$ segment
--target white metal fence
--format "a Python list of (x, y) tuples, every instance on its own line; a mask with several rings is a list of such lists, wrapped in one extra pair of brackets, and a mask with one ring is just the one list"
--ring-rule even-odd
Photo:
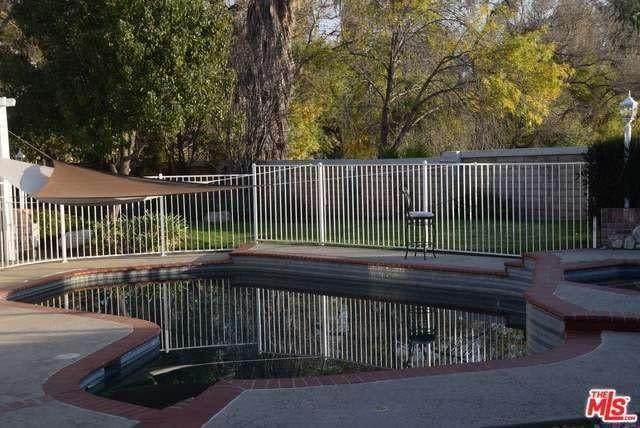
[(37, 262), (91, 257), (179, 252), (229, 250), (252, 240), (308, 244), (403, 248), (406, 235), (402, 189), (409, 191), (414, 209), (434, 211), (436, 218), (431, 239), (438, 250), (501, 255), (518, 255), (531, 251), (587, 248), (592, 241), (592, 229), (587, 215), (588, 189), (585, 183), (585, 163), (508, 163), (462, 164), (346, 162), (329, 164), (267, 164), (254, 166), (252, 174), (214, 175), (156, 176), (167, 180), (247, 186), (227, 191), (173, 196), (114, 206), (56, 206), (31, 199), (16, 189), (11, 189), (10, 204), (3, 203), (0, 212), (0, 268)]
[[(9, 227), (0, 227), (0, 268), (39, 262), (96, 257), (142, 254), (156, 254), (176, 252), (229, 250), (252, 239), (251, 206), (251, 188), (244, 188), (191, 195), (181, 195), (156, 198), (145, 201), (107, 206), (58, 206), (37, 201), (13, 187), (10, 199), (9, 209), (0, 209), (0, 220)], [(244, 186), (251, 185), (251, 175), (201, 175), (197, 176), (181, 176), (157, 177), (169, 180)]]
[(165, 203), (167, 217), (171, 219), (183, 219), (187, 226), (187, 231), (171, 231), (167, 225), (167, 235), (166, 239), (169, 244), (168, 252), (202, 251), (215, 250), (230, 250), (253, 239), (252, 220), (252, 210), (253, 198), (252, 187), (253, 177), (249, 174), (234, 174), (232, 175), (186, 175), (149, 177), (175, 181), (215, 184), (227, 186), (239, 186), (235, 189), (189, 195), (180, 195), (163, 198)]
[(431, 239), (438, 250), (505, 255), (517, 255), (532, 251), (584, 248), (591, 244), (591, 228), (587, 213), (588, 191), (585, 181), (585, 163), (503, 163), (481, 164), (437, 164), (425, 163), (387, 163), (290, 165), (261, 165), (254, 167), (257, 184), (255, 228), (258, 240), (270, 241), (392, 248), (403, 248), (406, 236), (402, 190), (409, 192), (414, 209), (433, 211), (436, 218)]

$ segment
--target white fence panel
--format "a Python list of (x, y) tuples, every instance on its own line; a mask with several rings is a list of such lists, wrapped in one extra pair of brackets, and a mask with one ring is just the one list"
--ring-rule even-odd
[(183, 219), (187, 226), (187, 234), (175, 224), (169, 224), (165, 227), (167, 236), (168, 252), (179, 252), (221, 250), (229, 250), (253, 240), (253, 223), (252, 218), (253, 206), (252, 181), (254, 177), (250, 174), (236, 174), (232, 175), (196, 175), (160, 176), (152, 177), (166, 180), (225, 186), (235, 186), (239, 188), (221, 191), (215, 191), (197, 194), (170, 196), (164, 198), (167, 220)]
[(0, 209), (0, 243), (0, 268), (49, 261), (109, 256), (153, 254), (176, 252), (229, 250), (252, 240), (252, 200), (251, 175), (210, 175), (206, 176), (157, 176), (162, 179), (236, 186), (241, 188), (191, 195), (180, 195), (130, 203), (105, 206), (58, 206), (37, 201), (15, 188), (11, 188), (11, 194), (7, 196), (9, 210)]
[(259, 165), (254, 169), (258, 185), (258, 200), (257, 236), (259, 240), (270, 241), (391, 248), (402, 248), (405, 244), (405, 210), (402, 191), (408, 191), (414, 209), (433, 211), (436, 216), (433, 235), (428, 237), (438, 250), (471, 253), (517, 255), (532, 251), (588, 248), (591, 241), (591, 228), (587, 213), (588, 199), (584, 163), (503, 163), (481, 164), (436, 164), (424, 163), (365, 163), (293, 166), (289, 164), (277, 165)]
[(509, 164), (436, 164), (427, 166), (426, 181), (426, 208), (436, 213), (437, 219), (434, 236), (436, 247), (442, 250), (515, 255), (536, 251), (588, 248), (591, 241), (591, 232), (588, 214), (588, 190), (584, 181), (585, 167), (583, 163), (513, 163)]
[(257, 199), (257, 240), (308, 243), (315, 243), (320, 241), (319, 226), (322, 221), (320, 214), (318, 201), (320, 182), (318, 178), (319, 167), (315, 165), (308, 165), (296, 167), (282, 166), (256, 165)]

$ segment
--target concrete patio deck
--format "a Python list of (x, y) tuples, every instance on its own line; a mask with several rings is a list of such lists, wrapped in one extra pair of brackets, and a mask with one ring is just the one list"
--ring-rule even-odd
[[(235, 391), (221, 401), (214, 398), (215, 387), (195, 400), (202, 414), (212, 414), (221, 409), (206, 426), (442, 426), (444, 420), (447, 426), (507, 426), (517, 423), (582, 417), (589, 387), (612, 387), (631, 398), (630, 411), (640, 412), (640, 367), (637, 363), (640, 347), (639, 333), (617, 331), (601, 333), (593, 332), (570, 338), (571, 346), (523, 359), (426, 371), (403, 378), (392, 376), (385, 380), (296, 388), (243, 387), (232, 381), (216, 388)], [(145, 410), (123, 417), (113, 416), (108, 408), (87, 410), (81, 401), (73, 407), (44, 393), (43, 384), (58, 370), (121, 340), (131, 333), (131, 327), (114, 319), (95, 318), (77, 314), (43, 312), (32, 306), (0, 300), (0, 377), (0, 426), (131, 426), (145, 419)], [(275, 246), (262, 245), (249, 251), (283, 257), (317, 258), (345, 263), (377, 263), (407, 268), (465, 270), (471, 266), (489, 273), (505, 272), (503, 258), (454, 255), (439, 255), (437, 259), (404, 259), (399, 252), (345, 248)], [(100, 269), (118, 270), (144, 266), (150, 268), (230, 261), (233, 256), (209, 253), (160, 257), (136, 257), (101, 259), (32, 265), (0, 271), (0, 294), (41, 283), (41, 277), (76, 275)], [(197, 426), (208, 419), (188, 417), (198, 412), (188, 406), (146, 419), (147, 426)], [(578, 295), (567, 295), (564, 282), (561, 287), (552, 286), (555, 297), (586, 312), (591, 308), (580, 307), (583, 290), (569, 290)], [(561, 262), (570, 264), (611, 258), (607, 255), (585, 250), (584, 255), (559, 253)], [(601, 308), (611, 304), (611, 293), (604, 292)], [(621, 313), (640, 317), (634, 304)], [(632, 253), (627, 256), (634, 262), (640, 260)]]
[(99, 426), (104, 427), (133, 426), (135, 422), (118, 417), (83, 409), (63, 403), (45, 395), (42, 386), (52, 374), (67, 365), (82, 358), (131, 333), (131, 328), (118, 323), (65, 314), (52, 314), (4, 304), (0, 304), (0, 359), (2, 363), (0, 367), (0, 427), (40, 427), (46, 424), (53, 427), (72, 426)]
[(291, 427), (299, 426), (316, 427), (426, 426), (469, 427), (505, 426), (549, 420), (569, 420), (583, 417), (585, 404), (589, 389), (596, 387), (612, 387), (632, 397), (629, 411), (640, 411), (640, 370), (637, 363), (640, 341), (635, 333), (607, 333), (603, 335), (602, 344), (593, 352), (561, 362), (523, 367), (448, 374), (424, 377), (347, 385), (244, 391), (208, 423), (206, 427), (251, 427), (268, 426)]
[[(35, 306), (9, 302), (0, 300), (0, 378), (0, 427), (40, 427), (45, 424), (51, 427), (91, 426), (96, 427), (121, 427), (134, 426), (138, 421), (87, 410), (58, 401), (45, 394), (43, 386), (49, 377), (59, 370), (129, 335), (133, 331), (130, 326), (109, 320), (64, 313), (48, 313)], [(10, 269), (0, 270), (0, 295), (37, 282), (41, 278), (75, 274), (97, 269), (124, 269), (140, 266), (165, 266), (228, 260), (228, 254), (203, 254), (160, 256), (147, 256), (124, 258), (107, 258), (27, 265)]]

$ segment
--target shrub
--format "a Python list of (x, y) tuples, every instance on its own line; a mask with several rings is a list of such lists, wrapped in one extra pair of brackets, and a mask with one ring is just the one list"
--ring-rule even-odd
[(627, 188), (628, 196), (629, 194), (630, 202), (632, 207), (640, 208), (640, 141), (636, 141), (630, 148), (629, 158), (624, 178)]
[[(157, 252), (161, 251), (160, 240), (160, 215), (146, 210), (143, 216), (128, 217), (124, 215), (112, 216), (92, 225), (94, 239), (112, 253), (122, 253)], [(164, 216), (165, 234), (165, 251), (178, 250), (187, 235), (189, 228), (184, 218), (178, 215), (170, 214)]]
[(628, 161), (625, 166), (625, 151), (623, 139), (616, 138), (596, 143), (589, 148), (587, 155), (587, 176), (589, 191), (589, 208), (592, 216), (598, 216), (601, 208), (616, 208), (624, 206), (624, 200), (626, 195), (630, 197), (632, 207), (640, 207), (640, 144), (637, 140), (632, 142)]
[[(61, 230), (60, 225), (58, 206), (50, 206), (49, 209), (41, 209), (37, 214), (37, 219), (33, 219), (38, 223), (39, 235), (41, 239), (53, 239), (57, 240)], [(67, 232), (76, 230), (82, 228), (82, 220), (71, 214), (67, 213), (65, 215), (66, 230)], [(89, 228), (88, 222), (84, 222), (85, 227)]]

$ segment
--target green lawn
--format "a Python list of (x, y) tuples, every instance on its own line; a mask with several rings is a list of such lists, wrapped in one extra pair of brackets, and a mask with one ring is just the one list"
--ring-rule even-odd
[[(590, 246), (591, 229), (588, 222), (579, 223), (560, 221), (550, 222), (536, 221), (522, 222), (504, 221), (500, 222), (478, 221), (450, 222), (442, 221), (434, 225), (435, 248), (453, 251), (496, 253), (515, 255), (532, 251), (583, 248)], [(331, 245), (346, 245), (391, 248), (399, 248), (404, 246), (404, 224), (390, 223), (379, 221), (360, 221), (345, 223), (339, 221), (325, 227), (325, 243)], [(213, 249), (232, 248), (253, 240), (253, 222), (248, 222), (235, 224), (232, 229), (231, 224), (211, 225), (212, 228), (191, 226), (184, 243), (184, 250)], [(264, 225), (260, 228), (260, 239), (283, 242), (300, 243), (318, 243), (319, 232), (317, 225), (301, 223), (273, 223)]]
[(231, 249), (253, 240), (252, 224), (249, 223), (245, 224), (236, 224), (234, 230), (230, 227), (219, 227), (203, 228), (201, 225), (200, 228), (191, 227), (190, 232), (186, 238), (186, 250), (215, 249)]

